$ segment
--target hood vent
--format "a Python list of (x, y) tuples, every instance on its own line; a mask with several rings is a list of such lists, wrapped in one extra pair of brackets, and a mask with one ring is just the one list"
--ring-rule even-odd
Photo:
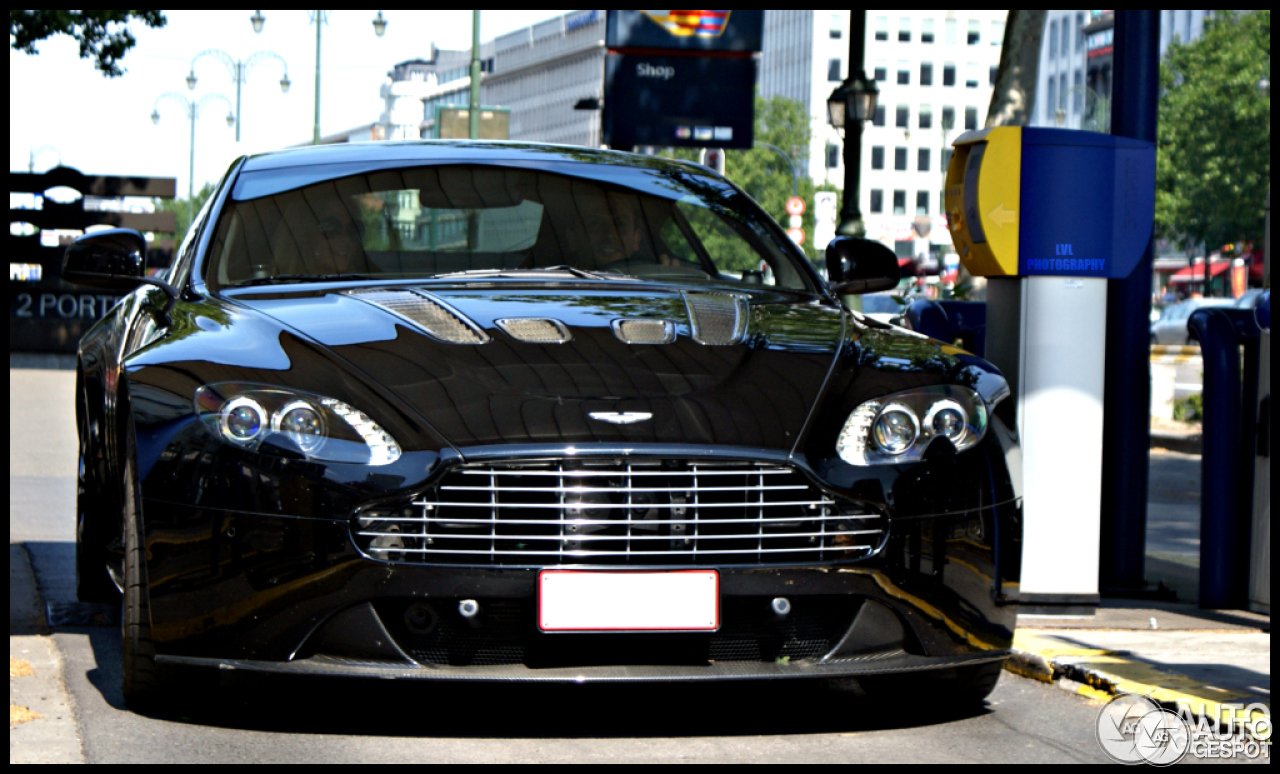
[(528, 343), (547, 344), (554, 344), (565, 343), (571, 340), (572, 336), (564, 324), (556, 320), (536, 318), (521, 318), (517, 319), (498, 319), (493, 322), (504, 332), (516, 340)]
[(409, 321), (435, 339), (445, 342), (459, 344), (485, 344), (491, 338), (473, 322), (434, 297), (424, 293), (413, 291), (372, 288), (348, 291), (347, 294), (383, 308)]
[(644, 319), (620, 319), (612, 321), (612, 327), (617, 338), (627, 344), (669, 344), (675, 340), (675, 326), (670, 320)]
[(733, 294), (684, 292), (683, 296), (687, 308), (694, 340), (705, 345), (730, 345), (740, 343), (747, 332), (748, 308), (746, 297)]

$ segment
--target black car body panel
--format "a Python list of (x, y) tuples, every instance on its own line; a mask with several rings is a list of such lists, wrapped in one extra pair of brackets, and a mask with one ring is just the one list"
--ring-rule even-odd
[[(640, 278), (498, 276), (316, 282), (235, 288), (210, 286), (204, 262), (220, 210), (232, 200), (357, 172), (453, 162), (562, 169), (571, 161), (603, 181), (618, 167), (678, 179), (685, 167), (620, 154), (527, 146), (481, 146), (463, 143), (293, 151), (234, 164), (184, 245), (175, 281), (182, 292), (163, 321), (164, 294), (139, 288), (84, 337), (80, 351), (81, 486), (98, 505), (79, 530), (119, 576), (121, 434), (135, 436), (153, 633), (158, 660), (271, 670), (467, 679), (684, 679), (864, 674), (948, 667), (1002, 658), (1011, 646), (1022, 548), (1017, 436), (1002, 401), (1008, 388), (995, 368), (962, 350), (866, 319), (843, 308), (805, 263), (801, 288), (735, 287), (749, 314), (742, 340), (719, 346), (695, 341), (683, 284)], [(813, 562), (758, 557), (708, 565), (719, 572), (723, 622), (718, 632), (607, 635), (540, 633), (535, 619), (539, 568), (618, 569), (619, 565), (576, 560), (547, 564), (390, 561), (357, 538), (359, 513), (419, 503), (465, 465), (548, 460), (609, 464), (632, 460), (686, 470), (700, 462), (774, 466), (820, 497), (883, 519), (878, 541), (856, 557), (833, 552)], [(333, 398), (367, 413), (403, 447), (400, 457), (386, 466), (320, 461), (270, 443), (251, 450), (228, 443), (197, 416), (196, 390), (216, 382), (266, 385)], [(889, 465), (851, 465), (834, 448), (849, 412), (874, 397), (940, 384), (972, 388), (992, 410), (984, 438), (966, 451), (936, 440), (918, 461)], [(490, 339), (480, 347), (443, 342), (357, 293), (366, 288), (410, 290), (444, 302)], [(512, 339), (498, 322), (515, 318), (554, 318), (572, 336), (565, 343), (535, 344)], [(674, 340), (658, 345), (627, 344), (615, 334), (614, 321), (639, 316), (672, 321)], [(695, 558), (647, 563), (639, 555), (623, 563), (632, 570), (702, 566)], [(598, 412), (652, 414), (652, 420), (618, 425), (590, 417)], [(464, 622), (456, 612), (460, 599), (479, 601), (480, 621)], [(783, 620), (766, 612), (776, 597), (791, 599), (795, 612)], [(409, 625), (426, 614), (434, 621), (426, 632)]]

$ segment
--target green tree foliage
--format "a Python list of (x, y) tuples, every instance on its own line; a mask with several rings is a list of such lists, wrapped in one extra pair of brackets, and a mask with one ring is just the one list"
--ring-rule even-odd
[(1259, 91), (1259, 80), (1269, 77), (1270, 10), (1261, 10), (1240, 15), (1226, 10), (1207, 22), (1203, 37), (1189, 43), (1171, 45), (1161, 66), (1157, 169), (1156, 226), (1158, 233), (1188, 246), (1203, 244), (1211, 250), (1228, 243), (1262, 238), (1264, 226), (1264, 198), (1270, 183), (1270, 98)]
[(48, 10), (10, 10), (11, 48), (30, 54), (37, 54), (36, 43), (56, 34), (70, 35), (78, 41), (82, 58), (95, 60), (95, 65), (106, 77), (116, 77), (125, 73), (118, 62), (136, 41), (126, 25), (133, 18), (153, 28), (164, 27), (168, 20), (160, 10)]
[(190, 204), (186, 198), (163, 199), (157, 198), (153, 200), (157, 212), (173, 212), (178, 220), (174, 240), (175, 247), (181, 244), (190, 225), (192, 215), (199, 212), (214, 190), (212, 183), (205, 183), (203, 187), (197, 192)]
[[(813, 244), (814, 223), (813, 208), (813, 194), (818, 189), (808, 175), (808, 153), (811, 136), (810, 117), (801, 102), (777, 96), (767, 99), (757, 96), (755, 107), (755, 137), (758, 146), (750, 150), (731, 150), (726, 153), (725, 168), (726, 176), (753, 198), (766, 212), (786, 228), (789, 218), (784, 207), (793, 190), (793, 167), (782, 155), (789, 156), (799, 173), (798, 194), (807, 203), (802, 226), (806, 236), (804, 251), (811, 261), (819, 254)], [(697, 160), (698, 152), (691, 149), (673, 149), (671, 155), (678, 158)], [(783, 154), (765, 147), (763, 143), (776, 146)], [(836, 190), (829, 186), (823, 186), (821, 190)]]

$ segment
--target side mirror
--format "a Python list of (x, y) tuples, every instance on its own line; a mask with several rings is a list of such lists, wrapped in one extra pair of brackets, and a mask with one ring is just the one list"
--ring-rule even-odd
[(130, 229), (110, 229), (86, 234), (76, 239), (65, 251), (61, 276), (67, 282), (78, 285), (125, 291), (136, 289), (145, 277), (145, 240), (140, 232)]
[(145, 284), (161, 288), (169, 297), (159, 315), (164, 323), (169, 325), (169, 313), (177, 298), (177, 290), (167, 282), (146, 276), (145, 267), (146, 241), (142, 234), (133, 229), (108, 229), (83, 235), (75, 240), (65, 251), (61, 275), (64, 280), (73, 284), (129, 292)]
[(837, 237), (827, 246), (826, 261), (831, 290), (838, 295), (850, 295), (894, 289), (900, 280), (900, 273), (897, 256), (880, 242), (856, 237)]

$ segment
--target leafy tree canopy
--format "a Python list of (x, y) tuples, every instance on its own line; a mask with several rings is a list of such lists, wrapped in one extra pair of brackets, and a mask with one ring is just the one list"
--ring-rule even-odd
[[(816, 260), (818, 253), (813, 244), (814, 227), (813, 194), (817, 189), (808, 174), (808, 155), (811, 136), (810, 117), (801, 102), (777, 96), (766, 99), (757, 95), (755, 107), (755, 138), (758, 145), (750, 150), (731, 150), (726, 153), (725, 166), (726, 176), (753, 198), (766, 212), (780, 222), (785, 230), (789, 222), (784, 206), (793, 193), (793, 167), (784, 156), (790, 159), (799, 175), (798, 194), (807, 203), (802, 226), (806, 236), (804, 251), (811, 260)], [(671, 156), (697, 161), (698, 151), (691, 149), (672, 149)], [(829, 186), (823, 186), (821, 190), (836, 190)], [(765, 144), (773, 146), (779, 150), (769, 149)]]
[(67, 34), (78, 40), (81, 58), (93, 59), (97, 68), (107, 77), (117, 77), (125, 72), (118, 62), (136, 41), (126, 25), (133, 18), (153, 28), (164, 27), (168, 20), (160, 10), (10, 10), (11, 48), (30, 54), (37, 54), (36, 43), (56, 34)]
[(1259, 88), (1259, 81), (1269, 77), (1270, 10), (1260, 10), (1240, 15), (1224, 10), (1207, 22), (1203, 37), (1189, 43), (1171, 45), (1161, 66), (1158, 136), (1156, 212), (1156, 232), (1189, 247), (1204, 244), (1207, 249), (1251, 239), (1260, 241), (1264, 230), (1264, 198), (1270, 183), (1270, 97)]

